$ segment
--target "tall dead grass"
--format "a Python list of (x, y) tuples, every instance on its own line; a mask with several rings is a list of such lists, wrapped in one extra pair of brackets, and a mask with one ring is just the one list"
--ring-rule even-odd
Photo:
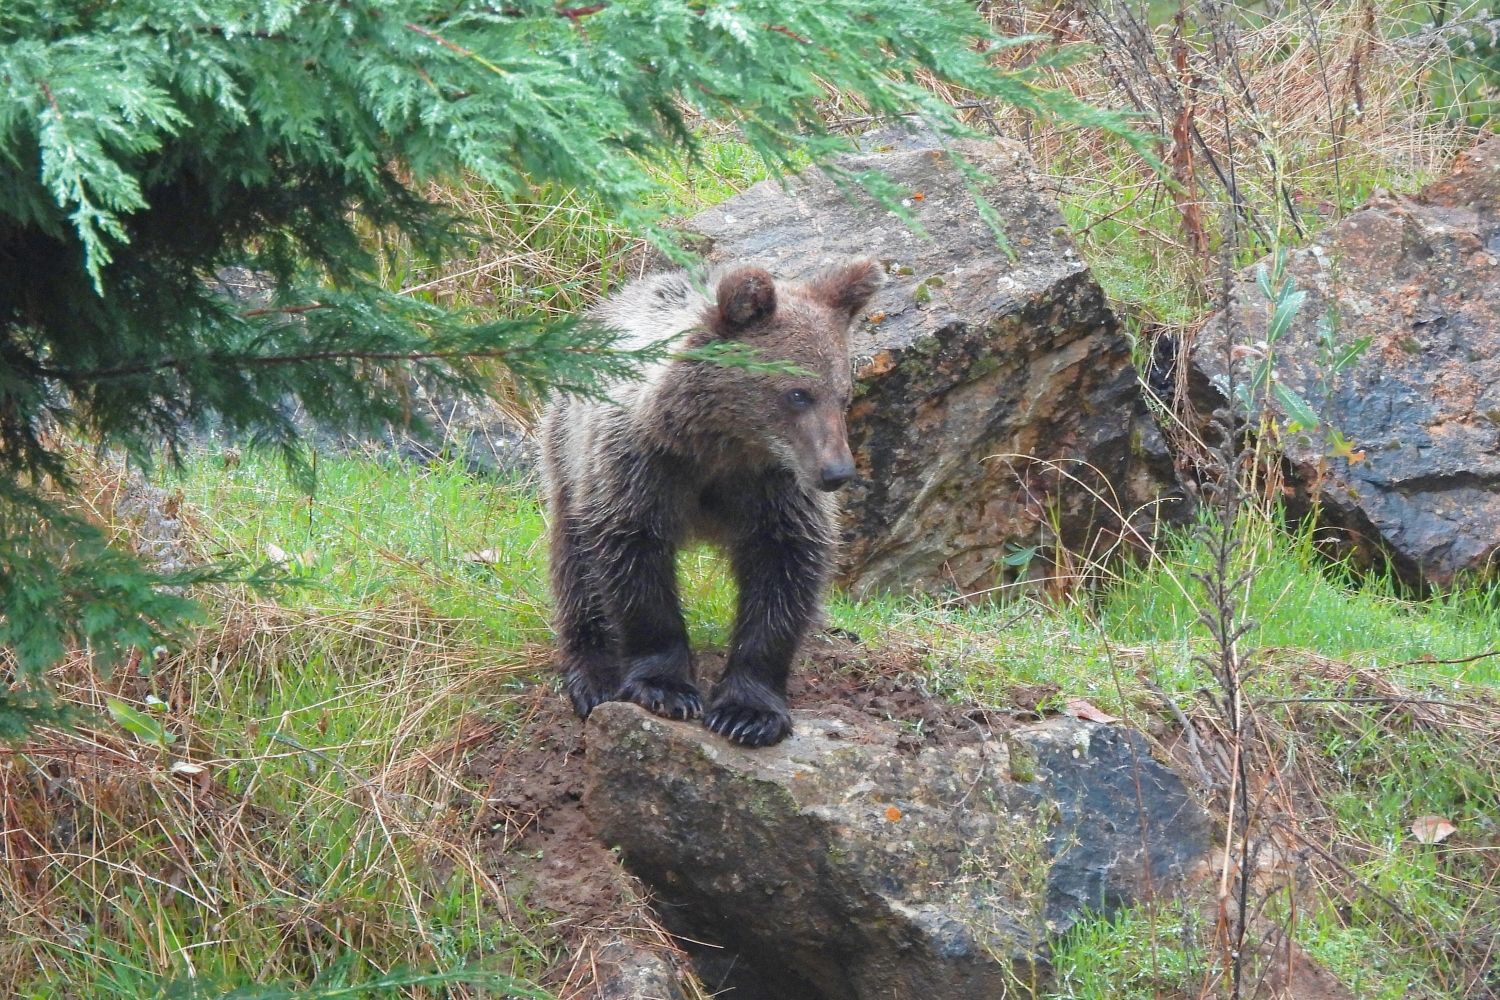
[[(1140, 128), (1153, 136), (1166, 174), (1154, 170), (1124, 144), (1102, 132), (1034, 120), (1028, 114), (932, 84), (974, 128), (1023, 139), (1056, 190), (1082, 249), (1113, 297), (1140, 319), (1188, 323), (1213, 305), (1217, 251), (1234, 231), (1238, 264), (1245, 264), (1276, 246), (1293, 245), (1354, 209), (1376, 186), (1410, 191), (1434, 176), (1474, 139), (1474, 129), (1436, 113), (1423, 84), (1454, 59), (1445, 45), (1412, 43), (1426, 7), (1370, 0), (1299, 5), (1276, 17), (1215, 0), (1148, 5), (1106, 0), (1074, 0), (1038, 5), (1011, 1), (982, 4), (998, 31), (1038, 36), (1036, 44), (1002, 50), (996, 57), (1013, 66), (1036, 65), (1038, 83), (1065, 89), (1086, 102), (1134, 112)], [(1086, 54), (1059, 68), (1038, 61), (1045, 51), (1075, 42), (1089, 47)], [(869, 125), (859, 109), (843, 105), (834, 118), (858, 129)]]
[[(0, 751), (1, 906), (0, 994), (19, 995), (42, 980), (68, 996), (149, 989), (158, 977), (309, 981), (351, 958), (376, 974), (407, 966), (453, 968), (481, 943), (461, 940), (434, 914), (471, 912), (463, 925), (493, 927), (525, 956), (508, 893), (480, 859), (469, 825), (483, 797), (462, 772), (467, 750), (493, 736), (497, 725), (463, 714), (481, 689), (491, 701), (523, 665), (484, 662), (474, 649), (452, 641), (453, 629), (415, 607), (326, 612), (294, 611), (227, 593), (213, 610), (217, 625), (143, 671), (127, 669), (101, 680), (81, 654), (56, 671), (57, 690), (80, 714), (76, 729), (40, 729), (21, 747)], [(112, 700), (156, 719), (166, 737), (153, 741), (110, 721)]]

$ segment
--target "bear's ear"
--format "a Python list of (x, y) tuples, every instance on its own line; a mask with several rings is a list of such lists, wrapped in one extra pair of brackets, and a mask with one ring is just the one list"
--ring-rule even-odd
[(770, 273), (761, 268), (747, 267), (732, 271), (721, 279), (717, 288), (717, 309), (711, 311), (711, 324), (714, 332), (722, 338), (734, 338), (744, 334), (773, 316), (778, 306), (774, 279)]
[(845, 265), (824, 270), (809, 282), (807, 289), (812, 298), (842, 312), (851, 318), (861, 310), (885, 281), (884, 271), (876, 261), (864, 259)]

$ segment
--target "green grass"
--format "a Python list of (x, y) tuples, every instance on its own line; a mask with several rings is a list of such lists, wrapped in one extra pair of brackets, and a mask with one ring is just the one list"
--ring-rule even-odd
[[(77, 873), (68, 891), (114, 898), (118, 919), (94, 923), (84, 939), (44, 947), (46, 967), (100, 996), (136, 996), (155, 977), (196, 973), (229, 984), (276, 978), (310, 980), (337, 962), (353, 983), (391, 967), (454, 968), (474, 961), (524, 979), (539, 975), (556, 943), (547, 931), (494, 897), (462, 831), (483, 790), (463, 779), (451, 746), (460, 727), (503, 722), (511, 696), (544, 673), (548, 645), (544, 518), (531, 480), (476, 480), (453, 463), (422, 466), (359, 456), (321, 458), (317, 494), (302, 495), (274, 460), (252, 454), (229, 470), (214, 456), (195, 458), (178, 484), (187, 520), (206, 551), (259, 564), (280, 549), (306, 584), (277, 592), (273, 605), (230, 592), (211, 606), (219, 623), (115, 690), (143, 706), (148, 693), (167, 703), (162, 722), (182, 740), (167, 749), (145, 749), (106, 724), (106, 734), (159, 767), (180, 759), (206, 764), (225, 802), (246, 801), (265, 815), (242, 814), (226, 833), (188, 808), (170, 781), (95, 802), (91, 827), (117, 839), (111, 853)], [(1056, 607), (1023, 600), (969, 607), (915, 598), (831, 599), (829, 620), (874, 642), (907, 644), (918, 651), (914, 680), (945, 694), (1006, 703), (1010, 685), (1046, 683), (1144, 723), (1149, 707), (1137, 670), (1188, 705), (1209, 678), (1192, 656), (1205, 649), (1189, 574), (1206, 561), (1201, 542), (1186, 536), (1094, 598)], [(1381, 580), (1350, 588), (1332, 578), (1306, 539), (1263, 530), (1249, 547), (1259, 568), (1247, 605), (1259, 624), (1250, 644), (1278, 649), (1249, 688), (1258, 698), (1343, 690), (1301, 672), (1295, 650), (1377, 669), (1410, 685), (1447, 694), (1497, 684), (1494, 661), (1398, 665), (1428, 655), (1446, 660), (1494, 649), (1498, 633), (1494, 596), (1475, 591), (1425, 603), (1402, 600)], [(1495, 773), (1442, 732), (1393, 729), (1373, 713), (1320, 714), (1302, 727), (1299, 753), (1315, 754), (1341, 776), (1326, 802), (1347, 839), (1385, 847), (1357, 864), (1357, 877), (1401, 900), (1434, 927), (1472, 927), (1464, 908), (1483, 876), (1403, 849), (1405, 824), (1430, 811), (1473, 830), (1496, 805)], [(1355, 907), (1302, 916), (1304, 944), (1383, 997), (1415, 967), (1412, 941), (1367, 893)], [(1114, 980), (1144, 992), (1180, 973), (1164, 927), (1148, 963), (1133, 926), (1111, 957), (1085, 942), (1058, 998), (1098, 996)], [(721, 559), (702, 548), (683, 557), (683, 593), (695, 645), (723, 645), (735, 598)], [(163, 894), (149, 876), (184, 838), (195, 854), (183, 892)], [(1365, 938), (1384, 940), (1384, 960), (1348, 965)], [(291, 946), (284, 929), (296, 913), (312, 940)], [(191, 897), (219, 900), (213, 932)], [(1119, 921), (1098, 928), (1101, 938), (1122, 941)]]
[[(1264, 524), (1245, 524), (1247, 543), (1241, 568), (1254, 569), (1254, 578), (1247, 589), (1244, 614), (1257, 624), (1245, 638), (1251, 647), (1301, 649), (1362, 665), (1385, 666), (1424, 658), (1451, 659), (1492, 649), (1500, 638), (1500, 607), (1495, 589), (1476, 587), (1419, 602), (1402, 598), (1398, 584), (1383, 574), (1360, 576), (1329, 566), (1316, 549), (1311, 531), (1289, 534)], [(1099, 618), (1104, 628), (1121, 642), (1158, 642), (1167, 637), (1184, 635), (1196, 620), (1200, 589), (1190, 574), (1207, 570), (1211, 563), (1203, 536), (1191, 534), (1167, 541), (1167, 553), (1144, 573), (1134, 574), (1107, 595)], [(1436, 678), (1488, 684), (1500, 683), (1500, 657), (1455, 665), (1411, 664)]]
[[(1193, 656), (1210, 651), (1208, 637), (1197, 619), (1204, 595), (1193, 575), (1211, 565), (1203, 536), (1189, 531), (1168, 539), (1152, 563), (1129, 570), (1101, 595), (1054, 607), (1023, 599), (977, 606), (907, 598), (873, 599), (857, 603), (837, 596), (830, 606), (831, 621), (860, 635), (896, 635), (924, 645), (931, 682), (959, 694), (1001, 701), (1013, 683), (1055, 683), (1067, 694), (1101, 699), (1099, 705), (1129, 711), (1128, 695), (1140, 692), (1133, 674), (1143, 667), (1164, 690), (1189, 694), (1210, 680)], [(1420, 602), (1402, 598), (1391, 580), (1376, 575), (1353, 586), (1325, 565), (1306, 532), (1294, 535), (1247, 522), (1245, 556), (1257, 568), (1241, 612), (1256, 624), (1245, 638), (1250, 648), (1270, 651), (1273, 659), (1294, 661), (1297, 650), (1359, 666), (1389, 668), (1389, 676), (1417, 685), (1500, 685), (1500, 656), (1461, 663), (1427, 662), (1463, 658), (1500, 647), (1500, 608), (1495, 590), (1474, 588)], [(1262, 694), (1287, 691), (1286, 674), (1270, 669), (1260, 679)], [(1310, 678), (1298, 674), (1291, 679), (1303, 686)]]
[(770, 175), (766, 166), (750, 147), (731, 136), (706, 137), (701, 140), (695, 158), (649, 168), (653, 176), (663, 187), (662, 208), (675, 215), (687, 215), (723, 201)]
[(546, 625), (545, 525), (533, 489), (492, 485), (475, 479), (454, 463), (417, 468), (396, 458), (323, 457), (317, 462), (318, 490), (310, 497), (292, 483), (276, 461), (254, 455), (230, 470), (207, 456), (192, 463), (181, 487), (202, 529), (228, 555), (256, 565), (269, 561), (277, 550), (289, 557), (288, 570), (306, 577), (307, 587), (284, 594), (283, 602), (306, 607), (364, 608), (418, 599), (435, 615), (469, 621), (481, 630), (476, 640), (505, 649), (550, 641)]
[[(228, 550), (254, 557), (271, 542), (290, 552), (306, 552), (322, 584), (294, 594), (293, 601), (356, 608), (422, 598), (435, 613), (471, 622), (463, 631), (489, 656), (503, 656), (521, 643), (546, 644), (543, 519), (530, 483), (479, 483), (452, 466), (413, 467), (354, 458), (324, 460), (318, 497), (301, 498), (274, 464), (253, 460), (230, 472), (199, 463), (184, 486), (194, 508), (220, 511), (213, 530)], [(1196, 614), (1202, 598), (1191, 575), (1209, 564), (1202, 536), (1190, 533), (1171, 541), (1153, 564), (1129, 571), (1098, 598), (1054, 608), (1028, 601), (972, 606), (901, 597), (858, 601), (836, 594), (830, 605), (830, 622), (875, 641), (902, 641), (922, 648), (923, 684), (951, 695), (1005, 703), (1012, 684), (1055, 683), (1060, 697), (1084, 696), (1105, 709), (1142, 719), (1139, 669), (1186, 703), (1211, 679), (1193, 657), (1209, 648)], [(1497, 648), (1500, 620), (1494, 592), (1472, 590), (1422, 602), (1403, 599), (1389, 581), (1375, 576), (1356, 587), (1322, 563), (1307, 533), (1292, 536), (1252, 523), (1244, 553), (1257, 567), (1244, 607), (1257, 624), (1245, 641), (1250, 648), (1271, 651), (1249, 688), (1253, 697), (1276, 698), (1341, 693), (1343, 679), (1315, 677), (1299, 667), (1299, 651), (1369, 669), (1437, 696), (1500, 684), (1496, 658), (1449, 664), (1425, 661), (1463, 658)], [(1433, 812), (1472, 826), (1496, 803), (1495, 775), (1453, 749), (1451, 734), (1400, 733), (1360, 715), (1358, 727), (1313, 726), (1318, 752), (1344, 770), (1347, 784), (1328, 802), (1350, 836), (1375, 844), (1399, 842), (1412, 817)], [(735, 599), (721, 559), (700, 548), (683, 556), (685, 604), (695, 644), (713, 646), (726, 642)], [(1398, 854), (1372, 859), (1359, 874), (1381, 884), (1398, 874), (1451, 924), (1462, 895), (1412, 871)], [(335, 697), (335, 690), (298, 690), (267, 706), (267, 715)], [(500, 559), (496, 565), (474, 565), (465, 557), (488, 548)], [(1362, 914), (1377, 927), (1378, 912)]]
[(1047, 994), (1048, 1000), (1157, 1000), (1160, 996), (1193, 995), (1204, 966), (1201, 920), (1192, 914), (1176, 913), (1167, 908), (1150, 914), (1145, 909), (1132, 909), (1108, 918), (1086, 920), (1064, 937), (1053, 954), (1054, 982)]

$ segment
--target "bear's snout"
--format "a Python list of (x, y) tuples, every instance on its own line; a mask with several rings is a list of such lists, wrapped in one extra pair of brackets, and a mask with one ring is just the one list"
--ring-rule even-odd
[(855, 472), (852, 461), (845, 461), (834, 464), (825, 465), (820, 469), (819, 488), (826, 492), (833, 492), (841, 488), (853, 479)]

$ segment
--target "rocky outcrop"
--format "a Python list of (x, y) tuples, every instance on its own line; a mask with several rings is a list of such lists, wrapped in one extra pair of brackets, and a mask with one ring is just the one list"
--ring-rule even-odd
[[(1341, 529), (1356, 555), (1383, 556), (1411, 583), (1446, 587), (1463, 574), (1493, 574), (1500, 541), (1500, 138), (1492, 138), (1460, 159), (1451, 175), (1410, 198), (1380, 194), (1307, 247), (1289, 254), (1287, 277), (1308, 295), (1288, 333), (1271, 346), (1276, 377), (1323, 417), (1319, 429), (1282, 435), (1280, 443), (1290, 481), (1294, 514), (1316, 510), (1322, 523)], [(1200, 333), (1191, 350), (1191, 396), (1200, 414), (1224, 404), (1226, 336), (1241, 346), (1234, 376), (1242, 383), (1262, 357), (1255, 345), (1267, 336), (1267, 306), (1251, 268), (1238, 279), (1228, 314), (1217, 317)], [(1329, 342), (1338, 350), (1364, 339), (1369, 344), (1352, 366), (1328, 379)], [(1334, 430), (1348, 441), (1347, 447), (1335, 447)]]
[(855, 332), (856, 390), (848, 424), (860, 478), (848, 493), (842, 573), (853, 590), (908, 589), (968, 593), (987, 590), (1015, 576), (1027, 552), (1038, 551), (1033, 569), (1051, 573), (1046, 556), (1058, 545), (1099, 556), (1129, 531), (1120, 515), (1152, 511), (1174, 482), (1164, 442), (1147, 413), (1125, 339), (1023, 147), (1005, 140), (960, 143), (955, 148), (988, 177), (979, 189), (1004, 226), (1010, 252), (998, 246), (963, 178), (944, 153), (918, 137), (866, 143), (872, 151), (842, 160), (845, 171), (881, 171), (905, 192), (904, 206), (927, 236), (915, 232), (862, 192), (848, 196), (823, 172), (810, 171), (782, 185), (765, 181), (684, 224), (710, 261), (752, 260), (786, 279), (800, 279), (827, 263), (865, 254), (884, 261), (890, 279)]
[(630, 704), (609, 703), (596, 708), (587, 726), (585, 809), (600, 835), (649, 886), (669, 927), (690, 940), (722, 946), (723, 964), (738, 968), (734, 995), (836, 1000), (897, 997), (987, 998), (1025, 993), (1045, 979), (1048, 944), (1089, 910), (1104, 912), (1169, 888), (1196, 870), (1209, 846), (1209, 820), (1176, 775), (1151, 757), (1143, 737), (1126, 729), (1058, 717), (1001, 735), (976, 727), (969, 740), (912, 750), (895, 728), (860, 715), (841, 719), (795, 711), (795, 735), (774, 748), (747, 751), (718, 739), (698, 725), (661, 720)]

